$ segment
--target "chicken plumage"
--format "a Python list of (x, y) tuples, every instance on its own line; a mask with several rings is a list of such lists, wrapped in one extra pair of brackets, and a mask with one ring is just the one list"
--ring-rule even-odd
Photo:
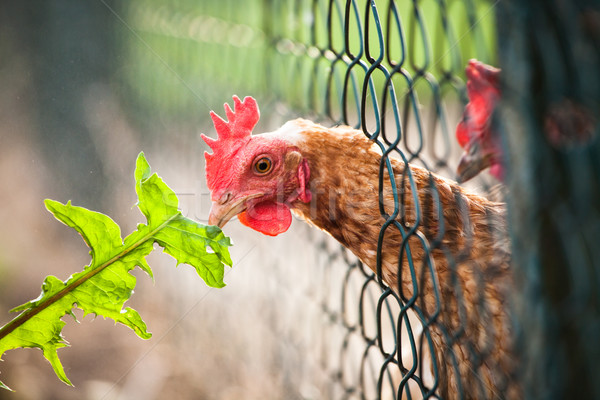
[[(327, 128), (303, 119), (290, 121), (274, 132), (258, 135), (250, 135), (259, 115), (255, 100), (247, 96), (242, 102), (234, 96), (236, 113), (226, 106), (229, 123), (212, 114), (219, 137), (217, 141), (203, 136), (214, 154), (206, 153), (208, 185), (213, 201), (208, 222), (222, 227), (237, 214), (243, 224), (268, 235), (276, 235), (287, 230), (291, 222), (291, 211), (301, 218), (330, 234), (375, 272), (379, 270), (383, 281), (403, 299), (415, 298), (423, 318), (423, 323), (434, 344), (433, 362), (438, 366), (437, 393), (444, 398), (457, 398), (461, 392), (467, 398), (519, 398), (519, 390), (512, 377), (516, 365), (509, 314), (510, 290), (513, 284), (504, 205), (466, 191), (455, 183), (416, 166), (407, 166), (397, 158), (386, 158), (397, 189), (395, 197), (391, 179), (383, 179), (381, 189), (379, 176), (386, 164), (378, 146), (360, 131), (347, 127)], [(242, 120), (249, 114), (255, 114), (247, 124)]]

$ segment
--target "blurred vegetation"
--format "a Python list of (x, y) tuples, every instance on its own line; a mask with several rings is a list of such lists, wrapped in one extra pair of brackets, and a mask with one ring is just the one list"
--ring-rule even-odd
[[(209, 109), (220, 110), (223, 102), (230, 100), (232, 86), (239, 95), (252, 94), (264, 101), (280, 100), (300, 112), (329, 116), (336, 121), (340, 119), (343, 97), (359, 101), (367, 71), (381, 53), (379, 35), (389, 37), (384, 43), (390, 54), (380, 61), (388, 72), (395, 66), (413, 80), (419, 94), (426, 99), (432, 92), (418, 81), (435, 79), (442, 85), (461, 86), (466, 60), (477, 55), (484, 62), (494, 63), (496, 54), (493, 3), (486, 0), (456, 1), (378, 2), (375, 10), (364, 0), (350, 2), (348, 8), (349, 20), (347, 43), (343, 23), (346, 11), (344, 2), (273, 0), (246, 2), (235, 1), (147, 0), (127, 4), (123, 11), (123, 20), (130, 31), (121, 46), (126, 68), (122, 73), (123, 82), (129, 89), (132, 102), (142, 115), (166, 114), (173, 118), (196, 120)], [(370, 74), (373, 91), (380, 98), (387, 77), (380, 68)], [(400, 75), (391, 80), (400, 89), (407, 90), (406, 83)], [(351, 66), (349, 83), (344, 84), (348, 66)], [(370, 13), (368, 30), (364, 24), (366, 12)], [(382, 23), (379, 27), (375, 22), (375, 11)]]
[(133, 105), (139, 108), (139, 115), (154, 115), (155, 111), (173, 118), (184, 118), (191, 121), (205, 120), (210, 108), (220, 109), (223, 102), (231, 99), (230, 88), (236, 87), (240, 95), (264, 89), (265, 42), (263, 33), (260, 29), (262, 13), (258, 2), (216, 1), (212, 2), (182, 1), (177, 2), (151, 0), (140, 2), (127, 3), (123, 11), (124, 23), (129, 31), (121, 47), (126, 68), (122, 73), (121, 78), (130, 91)]

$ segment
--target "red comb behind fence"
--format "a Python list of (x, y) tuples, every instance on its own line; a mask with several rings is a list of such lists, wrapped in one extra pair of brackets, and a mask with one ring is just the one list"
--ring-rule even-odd
[(479, 135), (491, 122), (491, 118), (500, 96), (500, 90), (499, 79), (500, 69), (493, 67), (472, 59), (469, 62), (466, 68), (467, 84), (467, 93), (469, 98), (469, 102), (465, 109), (463, 120), (457, 127), (456, 136), (459, 143), (463, 148), (472, 140), (474, 135)]
[(218, 139), (213, 139), (202, 134), (201, 137), (214, 152), (211, 154), (205, 152), (207, 181), (211, 189), (214, 178), (218, 173), (222, 166), (221, 161), (225, 160), (227, 156), (246, 144), (251, 135), (252, 130), (258, 121), (260, 116), (258, 106), (254, 98), (247, 96), (242, 102), (237, 96), (233, 96), (234, 104), (233, 111), (226, 102), (224, 106), (227, 118), (226, 122), (213, 111), (210, 112), (211, 117), (218, 135)]

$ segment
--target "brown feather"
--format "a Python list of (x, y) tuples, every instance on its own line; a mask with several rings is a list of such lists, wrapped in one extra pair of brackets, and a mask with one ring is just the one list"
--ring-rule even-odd
[[(508, 312), (510, 308), (509, 294), (513, 281), (504, 205), (466, 191), (455, 183), (416, 166), (406, 167), (400, 159), (389, 158), (398, 189), (399, 201), (395, 204), (390, 180), (384, 177), (382, 190), (384, 211), (390, 216), (398, 206), (397, 226), (391, 225), (385, 230), (381, 245), (381, 272), (383, 281), (403, 298), (413, 297), (415, 285), (408, 260), (412, 257), (417, 290), (416, 304), (428, 319), (439, 311), (438, 317), (428, 329), (433, 341), (439, 374), (438, 394), (445, 398), (457, 398), (461, 389), (466, 398), (519, 398), (520, 390), (513, 376), (517, 359), (513, 351), (513, 334)], [(313, 195), (311, 203), (294, 202), (293, 209), (297, 215), (330, 234), (376, 272), (378, 239), (385, 220), (380, 213), (379, 198), (379, 179), (382, 156), (372, 141), (368, 140), (362, 132), (348, 127), (326, 128), (304, 120), (292, 121), (303, 138), (296, 144), (303, 157), (308, 160), (311, 176), (309, 184)], [(408, 232), (413, 227), (415, 232), (403, 242), (401, 228)], [(416, 185), (416, 191), (412, 189), (408, 177), (410, 173)], [(387, 177), (388, 173), (384, 163), (382, 176)]]

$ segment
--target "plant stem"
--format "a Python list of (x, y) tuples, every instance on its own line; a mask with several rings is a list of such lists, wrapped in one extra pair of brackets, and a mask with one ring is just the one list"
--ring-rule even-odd
[(50, 297), (35, 306), (24, 311), (12, 320), (0, 328), (0, 341), (20, 326), (45, 309), (49, 306), (62, 298), (82, 284), (100, 272), (105, 268), (126, 255), (147, 241), (152, 239), (155, 234), (171, 222), (182, 215), (179, 212), (166, 220), (156, 228), (131, 245), (127, 247), (111, 258), (97, 267), (92, 269)]

